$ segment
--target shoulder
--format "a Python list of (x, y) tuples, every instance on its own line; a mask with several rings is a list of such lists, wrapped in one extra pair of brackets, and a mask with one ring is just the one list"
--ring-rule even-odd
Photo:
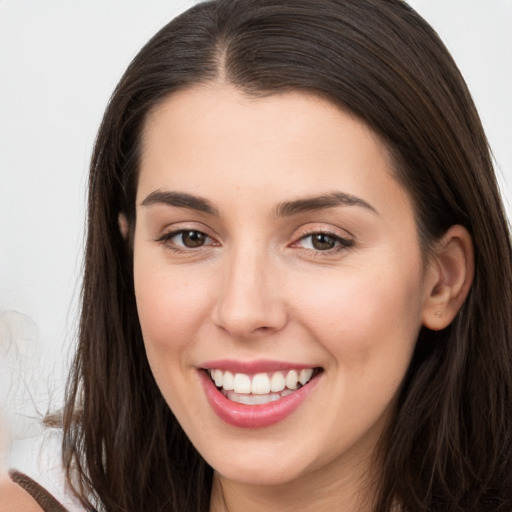
[(0, 478), (0, 512), (42, 512), (43, 509), (39, 506), (32, 496), (21, 487), (15, 483), (7, 476)]
[[(3, 481), (3, 485), (0, 489), (0, 512), (17, 512), (15, 511), (38, 512), (44, 511), (51, 512), (86, 512), (80, 500), (68, 485), (66, 473), (62, 465), (61, 455), (62, 433), (57, 431), (47, 431), (42, 435), (19, 442), (11, 452), (8, 462), (11, 469), (9, 473), (11, 482)], [(21, 507), (13, 499), (23, 500)]]

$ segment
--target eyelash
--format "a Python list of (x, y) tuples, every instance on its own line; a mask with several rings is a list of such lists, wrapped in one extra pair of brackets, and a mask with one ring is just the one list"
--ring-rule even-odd
[[(214, 239), (202, 231), (195, 229), (181, 229), (165, 233), (160, 237), (155, 240), (163, 245), (167, 248), (177, 253), (189, 253), (194, 250), (204, 248), (204, 244), (199, 246), (195, 248), (183, 246), (184, 247), (179, 246), (174, 243), (170, 242), (173, 238), (186, 233), (194, 233), (203, 236), (207, 239)], [(208, 245), (218, 245), (218, 243), (213, 244)]]
[(330, 231), (318, 229), (320, 230), (315, 230), (308, 233), (302, 234), (298, 240), (292, 244), (292, 246), (296, 245), (305, 240), (311, 238), (310, 244), (313, 245), (313, 237), (318, 235), (331, 238), (335, 245), (334, 247), (325, 250), (303, 247), (310, 254), (316, 257), (326, 256), (331, 255), (350, 248), (354, 245), (354, 241), (350, 239), (342, 237)]
[[(343, 250), (349, 249), (354, 245), (354, 241), (340, 236), (327, 230), (316, 230), (301, 235), (297, 240), (290, 245), (292, 247), (296, 246), (301, 242), (309, 238), (319, 235), (331, 238), (336, 246), (323, 250), (319, 249), (302, 247), (309, 254), (320, 257), (324, 255), (331, 255)], [(173, 243), (169, 243), (173, 238), (186, 233), (194, 233), (198, 235), (203, 236), (207, 239), (213, 240), (213, 238), (200, 230), (192, 229), (180, 229), (163, 234), (155, 240), (174, 252), (179, 253), (188, 253), (203, 248), (205, 244), (200, 245), (196, 247), (182, 247)], [(218, 246), (218, 243), (214, 243), (207, 246)]]

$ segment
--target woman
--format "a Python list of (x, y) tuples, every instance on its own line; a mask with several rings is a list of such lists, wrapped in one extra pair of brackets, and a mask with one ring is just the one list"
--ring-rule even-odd
[(166, 26), (140, 52), (121, 79), (104, 116), (91, 166), (88, 233), (79, 346), (70, 381), (64, 419), (63, 458), (69, 481), (86, 509), (117, 511), (163, 510), (212, 511), (290, 510), (409, 511), (511, 510), (511, 343), (512, 259), (509, 233), (481, 124), (465, 85), (450, 56), (431, 28), (401, 0), (218, 0), (197, 5)]

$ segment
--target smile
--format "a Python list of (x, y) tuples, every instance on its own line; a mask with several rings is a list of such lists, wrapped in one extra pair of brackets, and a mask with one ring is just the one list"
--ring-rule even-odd
[(223, 371), (219, 369), (210, 369), (209, 373), (212, 380), (225, 397), (234, 402), (241, 403), (247, 405), (259, 405), (278, 400), (292, 393), (296, 390), (307, 384), (313, 377), (315, 369), (309, 368), (304, 369), (294, 369), (286, 371), (278, 371), (271, 373), (260, 373), (253, 375), (242, 373), (233, 373), (229, 371)]
[(297, 409), (315, 389), (323, 370), (319, 368), (292, 368), (270, 371), (246, 372), (209, 367), (201, 369), (199, 373), (204, 391), (211, 407), (220, 419), (233, 426), (241, 428), (259, 428), (269, 426), (283, 420)]

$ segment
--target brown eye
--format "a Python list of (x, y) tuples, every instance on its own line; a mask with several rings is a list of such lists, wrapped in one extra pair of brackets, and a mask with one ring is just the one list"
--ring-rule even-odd
[(354, 245), (354, 240), (346, 239), (332, 233), (326, 232), (316, 232), (304, 236), (297, 242), (294, 245), (313, 251), (330, 253), (350, 247)]
[(181, 238), (181, 245), (188, 248), (195, 248), (200, 247), (204, 245), (207, 239), (207, 235), (203, 233), (198, 231), (191, 230), (189, 231), (183, 231), (180, 236)]
[(313, 247), (317, 250), (323, 251), (333, 249), (336, 245), (336, 238), (330, 235), (323, 233), (318, 233), (311, 236), (311, 243)]
[(181, 229), (169, 232), (163, 235), (155, 241), (161, 244), (166, 248), (178, 252), (185, 252), (196, 249), (199, 249), (203, 247), (213, 247), (218, 245), (217, 241), (201, 231), (193, 229)]

